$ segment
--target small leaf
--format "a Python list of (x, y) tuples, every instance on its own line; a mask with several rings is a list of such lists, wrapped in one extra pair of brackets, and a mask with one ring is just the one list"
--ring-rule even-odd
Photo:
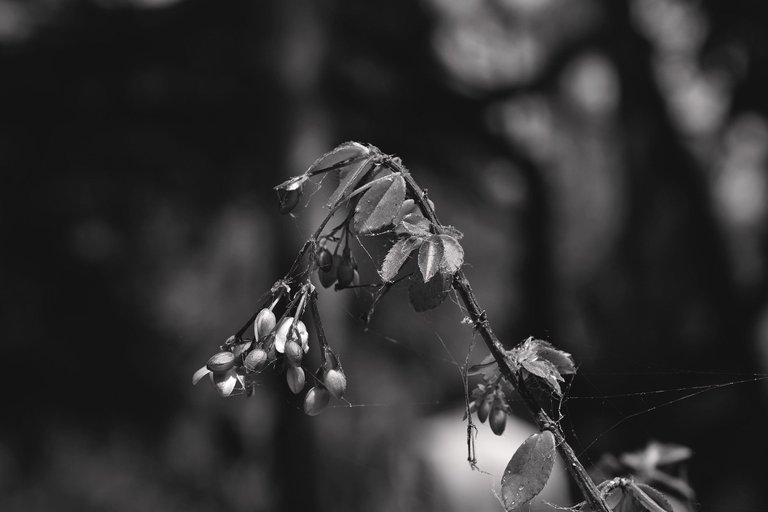
[(385, 258), (379, 273), (383, 281), (388, 282), (393, 280), (413, 250), (421, 244), (421, 240), (414, 237), (397, 241), (390, 249)]
[(549, 361), (541, 359), (536, 359), (534, 360), (525, 360), (519, 361), (522, 367), (532, 374), (544, 380), (553, 390), (558, 396), (563, 395), (558, 381), (562, 381), (563, 379), (558, 372), (554, 365)]
[(327, 206), (330, 208), (334, 208), (348, 197), (357, 186), (366, 176), (372, 167), (369, 159), (364, 159), (345, 173), (341, 173), (340, 183), (329, 199)]
[(448, 275), (438, 273), (429, 281), (425, 283), (417, 277), (412, 282), (409, 288), (409, 299), (415, 311), (420, 312), (426, 311), (434, 308), (441, 304), (445, 299), (450, 291), (452, 286), (452, 278)]
[(203, 366), (203, 367), (196, 371), (193, 375), (192, 380), (192, 384), (195, 385), (203, 378), (208, 375), (212, 373), (207, 367), (208, 366)]
[(467, 375), (482, 375), (485, 377), (491, 377), (495, 375), (499, 372), (498, 364), (493, 355), (489, 355), (480, 362), (480, 363), (470, 366), (467, 371)]
[(502, 487), (502, 500), (506, 511), (511, 511), (530, 501), (541, 492), (548, 480), (554, 465), (555, 443), (553, 434), (548, 430), (538, 434), (534, 434), (527, 438), (514, 454), (506, 467), (501, 483)]
[(449, 235), (442, 234), (438, 236), (441, 239), (443, 248), (443, 256), (440, 265), (440, 271), (452, 274), (459, 270), (463, 263), (464, 257), (464, 250), (456, 239)]
[(632, 483), (628, 486), (628, 490), (639, 503), (647, 510), (651, 512), (660, 512), (661, 509), (665, 512), (674, 512), (674, 509), (664, 494), (649, 485), (640, 483)]
[(464, 234), (459, 230), (453, 226), (449, 225), (445, 226), (442, 226), (442, 231), (446, 234), (451, 236), (457, 240), (461, 240), (464, 236)]
[(419, 212), (413, 212), (406, 215), (401, 222), (396, 225), (395, 233), (399, 235), (406, 234), (414, 236), (426, 237), (430, 235), (431, 222), (427, 219)]
[(365, 146), (356, 142), (345, 142), (317, 159), (308, 169), (307, 174), (320, 170), (331, 168), (344, 162), (352, 163), (368, 155), (369, 149)]
[(391, 225), (405, 198), (406, 185), (403, 177), (398, 174), (393, 174), (375, 183), (366, 191), (358, 202), (353, 221), (353, 230), (360, 234), (375, 233)]
[(440, 268), (440, 264), (443, 258), (444, 251), (442, 241), (439, 235), (432, 235), (423, 242), (419, 250), (418, 262), (419, 268), (423, 276), (424, 282), (428, 281), (437, 273)]

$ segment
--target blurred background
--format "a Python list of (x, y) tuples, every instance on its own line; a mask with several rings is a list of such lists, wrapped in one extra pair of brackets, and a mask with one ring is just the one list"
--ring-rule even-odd
[[(368, 293), (320, 293), (325, 328), (348, 374), (351, 408), (342, 403), (309, 419), (280, 376), (266, 377), (253, 397), (221, 400), (210, 386), (191, 387), (191, 374), (250, 316), (260, 295), (284, 272), (321, 213), (322, 197), (293, 216), (279, 216), (271, 187), (306, 168), (319, 155), (345, 140), (364, 140), (401, 157), (435, 201), (441, 220), (463, 230), (468, 277), (499, 335), (509, 347), (533, 334), (572, 352), (581, 366), (564, 407), (566, 433), (587, 466), (604, 454), (638, 450), (652, 440), (687, 445), (695, 452), (688, 469), (700, 511), (763, 511), (768, 491), (760, 482), (768, 449), (765, 383), (757, 381), (703, 390), (696, 387), (747, 380), (768, 366), (768, 120), (768, 20), (759, 1), (607, 0), (426, 0), (413, 2), (304, 0), (0, 0), (0, 234), (0, 360), (3, 366), (0, 430), (0, 511), (449, 510), (464, 499), (463, 510), (501, 510), (491, 494), (502, 475), (481, 452), (478, 465), (493, 475), (454, 494), (475, 475), (466, 463), (462, 381), (451, 357), (463, 363), (474, 335), (451, 302), (428, 314), (410, 313), (404, 289), (389, 293), (366, 334), (359, 321)], [(528, 430), (523, 412), (500, 456), (506, 461)], [(477, 438), (479, 451), (497, 441), (483, 424)], [(373, 263), (360, 252), (364, 283), (374, 281)], [(441, 455), (459, 468), (452, 475), (439, 475)], [(636, 393), (617, 400), (588, 397)], [(486, 355), (479, 342), (470, 359)]]

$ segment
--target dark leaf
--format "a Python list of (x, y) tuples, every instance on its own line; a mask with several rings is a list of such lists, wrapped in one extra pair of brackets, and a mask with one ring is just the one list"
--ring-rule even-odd
[(406, 183), (400, 174), (392, 174), (378, 180), (366, 191), (358, 202), (353, 221), (353, 230), (360, 234), (375, 233), (391, 225), (405, 198)]
[(647, 510), (651, 512), (660, 512), (661, 509), (665, 512), (674, 512), (674, 509), (663, 493), (648, 485), (640, 483), (632, 483), (628, 486), (628, 490), (639, 503), (644, 507), (643, 510)]
[(412, 236), (411, 238), (399, 240), (391, 247), (384, 260), (381, 269), (379, 273), (383, 281), (387, 282), (393, 280), (413, 250), (421, 244), (421, 240)]
[(482, 375), (485, 377), (492, 377), (499, 373), (498, 365), (496, 361), (492, 355), (488, 355), (487, 357), (483, 359), (480, 363), (470, 366), (467, 371), (467, 375)]
[(432, 235), (423, 242), (419, 250), (418, 261), (419, 268), (425, 282), (429, 281), (440, 269), (440, 263), (442, 262), (444, 251), (442, 241), (439, 235)]
[(442, 242), (443, 250), (443, 256), (440, 265), (440, 271), (452, 274), (459, 270), (463, 263), (464, 257), (464, 251), (462, 247), (456, 239), (449, 235), (442, 234), (438, 235)]
[(511, 511), (530, 501), (541, 492), (548, 480), (554, 464), (555, 442), (553, 434), (548, 430), (538, 434), (534, 434), (527, 438), (514, 454), (506, 467), (501, 483), (502, 489), (502, 500), (506, 511)]
[(520, 361), (521, 366), (534, 375), (544, 380), (553, 390), (558, 396), (563, 395), (558, 381), (562, 381), (563, 379), (558, 372), (555, 366), (547, 360), (537, 359), (532, 360), (526, 360)]
[(340, 183), (329, 199), (327, 207), (334, 208), (343, 201), (347, 199), (369, 172), (372, 167), (369, 159), (365, 159), (353, 165), (348, 171), (341, 173)]
[(420, 212), (413, 212), (406, 215), (401, 222), (396, 225), (395, 233), (399, 235), (406, 234), (416, 236), (425, 237), (431, 234), (430, 229), (431, 225), (430, 221), (423, 216)]
[(345, 162), (352, 163), (367, 156), (370, 151), (367, 147), (356, 142), (345, 142), (317, 159), (310, 167), (307, 172), (308, 174), (319, 170), (331, 168)]
[(420, 312), (426, 311), (435, 308), (443, 302), (452, 288), (452, 280), (451, 276), (438, 273), (429, 281), (425, 283), (417, 277), (413, 279), (409, 289), (409, 299), (415, 311)]

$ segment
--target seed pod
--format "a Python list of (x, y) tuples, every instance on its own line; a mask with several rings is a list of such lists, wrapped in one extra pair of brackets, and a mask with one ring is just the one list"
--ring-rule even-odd
[(254, 322), (254, 331), (257, 342), (258, 341), (262, 340), (268, 336), (276, 326), (276, 319), (274, 314), (269, 308), (263, 308), (258, 314)]
[(294, 394), (300, 393), (304, 387), (306, 382), (304, 370), (300, 367), (289, 367), (286, 373), (286, 379), (289, 387)]
[(331, 369), (326, 372), (324, 379), (324, 384), (331, 395), (338, 399), (342, 398), (347, 386), (347, 381), (345, 375), (340, 367), (336, 369)]
[(235, 365), (235, 356), (231, 352), (225, 351), (214, 354), (207, 362), (207, 368), (214, 373), (224, 373)]
[(282, 188), (277, 190), (279, 205), (279, 212), (282, 214), (290, 213), (296, 206), (299, 202), (302, 190), (301, 186), (297, 186), (294, 188)]
[(501, 436), (504, 431), (506, 424), (506, 413), (503, 408), (496, 406), (495, 404), (490, 413), (489, 419), (489, 423), (494, 434)]
[(305, 397), (304, 406), (304, 410), (307, 415), (314, 416), (320, 413), (329, 404), (330, 398), (330, 394), (327, 389), (320, 387), (312, 387)]
[(337, 277), (339, 285), (342, 288), (350, 286), (354, 280), (354, 275), (355, 269), (350, 255), (346, 255), (341, 262), (338, 267), (337, 272)]
[(293, 321), (293, 317), (289, 316), (282, 319), (275, 332), (275, 341), (274, 345), (277, 352), (284, 353), (286, 342), (290, 339), (296, 340), (296, 334), (298, 334), (300, 344), (303, 346), (308, 343), (308, 332), (304, 323), (300, 320), (297, 321), (295, 327), (295, 332), (292, 327)]
[(235, 357), (237, 358), (243, 355), (251, 347), (252, 343), (253, 342), (250, 341), (236, 345), (232, 348), (232, 352)]
[(266, 366), (268, 362), (268, 354), (264, 349), (257, 347), (246, 355), (244, 362), (245, 368), (250, 371), (257, 372), (263, 370)]
[(477, 408), (477, 416), (481, 423), (483, 423), (488, 419), (491, 409), (491, 401), (486, 397), (482, 397), (480, 404)]
[(325, 272), (330, 272), (333, 266), (333, 256), (329, 250), (325, 248), (321, 248), (317, 254), (317, 263), (320, 271)]
[(301, 346), (297, 341), (293, 340), (288, 340), (285, 345), (285, 354), (287, 359), (291, 365), (296, 366), (300, 366), (303, 354), (303, 350)]

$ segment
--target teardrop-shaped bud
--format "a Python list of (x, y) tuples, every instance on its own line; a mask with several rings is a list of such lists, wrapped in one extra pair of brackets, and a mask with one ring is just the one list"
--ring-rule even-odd
[(339, 368), (337, 369), (330, 369), (325, 373), (324, 384), (331, 395), (338, 399), (342, 398), (347, 386), (347, 381), (344, 372)]
[(279, 206), (279, 212), (282, 214), (290, 213), (296, 206), (299, 202), (301, 196), (302, 188), (300, 187), (290, 189), (284, 188), (278, 189), (277, 191)]
[(264, 308), (258, 313), (254, 322), (254, 332), (257, 341), (261, 341), (269, 335), (276, 326), (276, 318), (273, 312), (269, 308)]
[(350, 286), (354, 280), (354, 274), (355, 270), (352, 262), (349, 257), (345, 257), (340, 264), (337, 270), (337, 277), (339, 285), (342, 288)]
[(343, 258), (337, 254), (332, 256), (332, 264), (331, 268), (327, 271), (320, 269), (318, 271), (318, 276), (321, 284), (324, 288), (328, 288), (336, 282), (337, 278), (337, 270)]
[(215, 373), (223, 373), (232, 368), (235, 363), (235, 357), (233, 353), (227, 351), (223, 351), (215, 354), (209, 359), (206, 366), (211, 371)]
[(305, 375), (304, 370), (300, 367), (289, 367), (286, 373), (286, 379), (289, 387), (294, 394), (299, 394), (305, 386)]
[(259, 372), (265, 368), (268, 362), (268, 354), (264, 349), (257, 347), (246, 355), (244, 362), (244, 365), (247, 370), (255, 372)]
[(330, 272), (333, 266), (333, 256), (330, 251), (326, 248), (321, 248), (317, 254), (317, 262), (319, 270), (325, 272)]
[(494, 406), (491, 410), (489, 417), (489, 422), (491, 429), (493, 433), (500, 436), (504, 432), (506, 425), (506, 421), (507, 417), (506, 413), (502, 407)]
[(291, 365), (296, 366), (300, 366), (303, 354), (304, 353), (301, 345), (295, 340), (291, 339), (286, 342), (285, 347), (285, 354), (287, 359)]
[(477, 409), (477, 416), (481, 423), (484, 423), (488, 419), (491, 409), (491, 401), (487, 397), (483, 397), (481, 402)]
[(306, 394), (304, 404), (304, 410), (307, 415), (314, 416), (320, 413), (324, 409), (326, 408), (330, 400), (330, 394), (327, 389), (320, 387), (312, 387)]

